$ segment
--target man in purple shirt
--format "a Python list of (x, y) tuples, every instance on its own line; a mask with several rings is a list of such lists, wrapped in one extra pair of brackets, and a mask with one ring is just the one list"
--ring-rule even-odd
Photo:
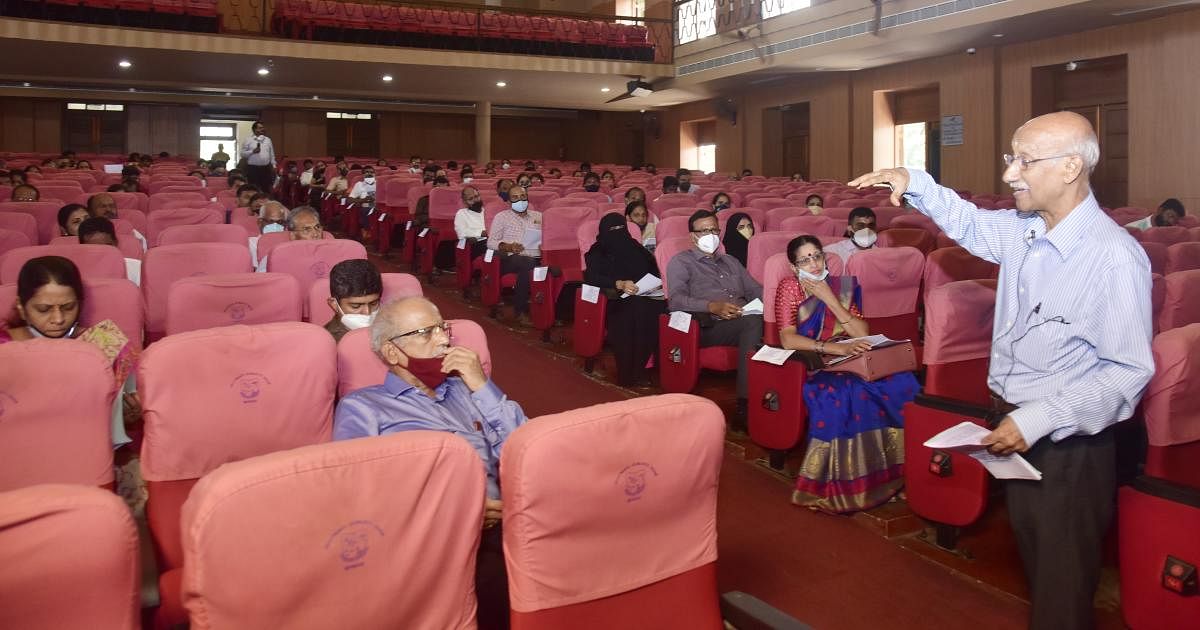
[(454, 433), (472, 445), (480, 456), (487, 478), (484, 529), (477, 559), (476, 582), (480, 628), (507, 627), (508, 601), (499, 523), (503, 510), (497, 473), (501, 450), (509, 434), (527, 420), (519, 404), (509, 400), (485, 374), (477, 354), (464, 346), (451, 346), (450, 328), (433, 303), (424, 298), (410, 297), (382, 306), (370, 328), (372, 349), (390, 369), (383, 384), (354, 391), (338, 402), (334, 422), (334, 440), (382, 435), (411, 430), (433, 430)]
[(717, 252), (720, 245), (720, 229), (717, 217), (712, 211), (700, 210), (689, 217), (689, 229), (694, 247), (675, 255), (667, 265), (667, 281), (669, 310), (700, 313), (700, 347), (719, 346), (738, 346), (737, 413), (731, 427), (744, 431), (748, 409), (747, 398), (747, 354), (755, 351), (761, 343), (763, 324), (762, 314), (743, 314), (742, 307), (751, 301), (762, 297), (762, 287), (748, 273), (744, 266), (733, 256)]

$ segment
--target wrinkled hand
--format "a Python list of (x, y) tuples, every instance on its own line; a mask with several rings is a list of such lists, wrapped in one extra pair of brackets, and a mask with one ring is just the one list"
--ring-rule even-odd
[(1029, 448), (1019, 428), (1010, 416), (1006, 416), (993, 431), (983, 438), (982, 444), (988, 447), (989, 452), (999, 455), (1008, 455), (1014, 453), (1025, 453)]
[(884, 169), (865, 174), (851, 181), (846, 185), (860, 189), (875, 186), (881, 184), (889, 184), (892, 190), (890, 198), (891, 203), (896, 206), (902, 206), (902, 195), (906, 192), (910, 179), (906, 168), (895, 168), (893, 169)]
[(484, 512), (483, 529), (489, 529), (494, 526), (502, 520), (502, 500), (485, 499), (484, 506), (485, 510)]
[(636, 295), (638, 292), (638, 288), (636, 282), (625, 280), (618, 280), (615, 284), (616, 288), (626, 294), (631, 295)]
[(709, 302), (708, 309), (710, 313), (719, 319), (725, 320), (730, 319), (735, 319), (741, 316), (742, 310), (740, 307), (728, 302)]
[(443, 357), (442, 371), (447, 374), (456, 372), (470, 390), (474, 392), (483, 388), (488, 381), (477, 354), (468, 348), (460, 346), (452, 346)]
[(825, 281), (813, 281), (801, 278), (800, 283), (807, 296), (808, 295), (816, 297), (826, 304), (831, 304), (837, 300), (830, 286)]
[(827, 354), (833, 354), (841, 356), (853, 356), (867, 352), (870, 348), (870, 343), (864, 340), (840, 342), (832, 344), (826, 344), (825, 349)]

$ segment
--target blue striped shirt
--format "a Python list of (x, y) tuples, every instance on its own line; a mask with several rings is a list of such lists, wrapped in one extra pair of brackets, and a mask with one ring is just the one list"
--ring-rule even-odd
[(981, 210), (935, 182), (927, 173), (909, 168), (910, 184), (905, 196), (921, 212), (931, 217), (947, 234), (974, 255), (1001, 265), (993, 329), (992, 355), (989, 368), (989, 388), (1020, 409), (1010, 414), (1029, 447), (1048, 434), (1055, 442), (1074, 435), (1091, 435), (1131, 416), (1154, 370), (1151, 348), (1152, 318), (1150, 265), (1145, 252), (1127, 232), (1104, 214), (1091, 194), (1048, 233), (1040, 215), (1009, 210)]

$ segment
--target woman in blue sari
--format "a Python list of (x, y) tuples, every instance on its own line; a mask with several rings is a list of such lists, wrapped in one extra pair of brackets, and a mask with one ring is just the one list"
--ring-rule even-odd
[[(868, 509), (889, 501), (903, 487), (903, 404), (913, 399), (919, 389), (915, 377), (907, 372), (868, 382), (850, 373), (817, 371), (810, 375), (802, 390), (808, 413), (808, 445), (792, 499), (795, 504), (830, 513), (844, 513)], [(775, 306), (783, 348), (820, 353), (825, 358), (860, 354), (869, 348), (867, 342), (848, 340), (869, 335), (868, 325), (861, 317), (861, 290), (854, 277), (829, 278), (821, 243), (816, 237), (804, 235), (790, 241), (787, 252), (796, 276), (782, 279), (778, 287)]]

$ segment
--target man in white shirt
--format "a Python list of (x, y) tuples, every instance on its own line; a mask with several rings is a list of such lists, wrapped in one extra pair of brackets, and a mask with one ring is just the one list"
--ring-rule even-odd
[(1161, 204), (1155, 213), (1136, 221), (1125, 224), (1125, 227), (1142, 230), (1146, 230), (1152, 227), (1164, 227), (1177, 225), (1178, 220), (1185, 215), (1185, 208), (1179, 200), (1174, 198), (1169, 198)]
[(840, 258), (844, 265), (848, 263), (851, 257), (858, 252), (873, 248), (877, 242), (876, 223), (876, 214), (868, 207), (856, 207), (850, 213), (845, 234), (848, 239), (828, 245), (824, 249), (825, 254), (835, 254)]
[[(117, 238), (114, 225), (110, 220), (104, 217), (90, 217), (78, 225), (78, 236), (80, 244), (91, 244), (106, 245), (117, 247)], [(141, 259), (124, 257), (127, 279), (140, 287)]]
[(469, 186), (463, 188), (461, 195), (464, 207), (458, 210), (455, 216), (454, 225), (457, 238), (461, 240), (466, 239), (462, 246), (471, 248), (471, 258), (473, 259), (481, 255), (486, 248), (486, 241), (487, 233), (482, 200), (480, 194), (476, 188)]
[(313, 177), (314, 169), (313, 161), (306, 158), (303, 162), (304, 169), (301, 173), (299, 179), (301, 186), (308, 187), (311, 183)]
[(252, 136), (243, 145), (240, 151), (240, 157), (246, 161), (246, 173), (249, 183), (256, 185), (261, 191), (269, 191), (273, 189), (275, 177), (276, 156), (271, 139), (265, 135), (265, 127), (261, 121), (256, 121), (252, 126)]
[[(258, 219), (260, 234), (266, 234), (285, 231), (288, 214), (288, 210), (282, 203), (275, 201), (268, 201), (262, 205), (258, 213)], [(248, 243), (252, 259), (256, 265), (256, 271), (265, 272), (267, 255), (260, 260), (258, 256), (258, 248), (259, 236), (249, 237)]]
[(376, 181), (374, 167), (366, 166), (363, 170), (363, 179), (355, 184), (348, 195), (351, 203), (357, 204), (360, 212), (360, 226), (364, 226), (363, 240), (367, 239), (367, 231), (365, 226), (369, 225), (368, 220), (375, 210), (376, 206)]

